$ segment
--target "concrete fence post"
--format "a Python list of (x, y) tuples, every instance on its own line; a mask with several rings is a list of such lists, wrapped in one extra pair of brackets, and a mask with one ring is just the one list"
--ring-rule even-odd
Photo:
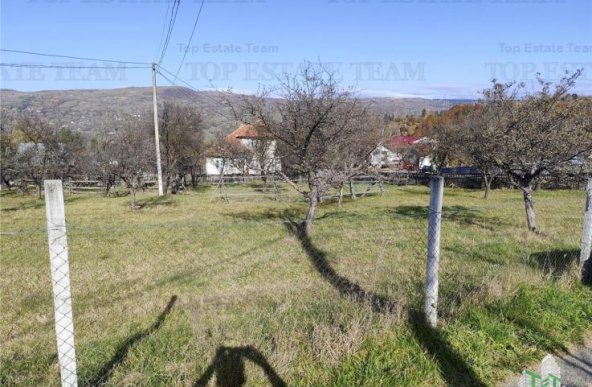
[(437, 325), (437, 315), (438, 293), (439, 280), (438, 276), (439, 268), (440, 242), (440, 234), (442, 207), (444, 186), (444, 179), (440, 176), (432, 176), (430, 179), (430, 201), (428, 215), (428, 239), (427, 250), (426, 283), (425, 316), (427, 322), (430, 326), (435, 328)]
[(590, 258), (592, 246), (592, 177), (588, 181), (586, 192), (586, 200), (582, 234), (580, 256), (580, 263), (581, 279), (583, 283), (592, 284), (592, 262)]
[(62, 387), (77, 387), (76, 357), (75, 352), (73, 319), (68, 256), (63, 188), (61, 180), (44, 180), (48, 239), (52, 284), (54, 304), (55, 326), (59, 362)]

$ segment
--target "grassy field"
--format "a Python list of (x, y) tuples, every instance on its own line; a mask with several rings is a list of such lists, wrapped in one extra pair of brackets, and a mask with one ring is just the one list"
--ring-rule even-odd
[[(342, 209), (329, 202), (320, 206), (310, 239), (298, 237), (292, 230), (307, 209), (303, 202), (249, 199), (224, 203), (207, 188), (180, 195), (156, 199), (153, 192), (140, 195), (141, 211), (130, 212), (129, 197), (103, 198), (91, 195), (68, 196), (66, 202), (79, 377), (80, 385), (146, 386), (241, 385), (336, 385), (432, 386), (437, 385), (493, 385), (553, 351), (560, 351), (592, 330), (592, 290), (577, 283), (576, 264), (583, 213), (584, 194), (580, 191), (536, 191), (535, 202), (541, 234), (527, 234), (521, 196), (517, 191), (494, 191), (486, 202), (481, 192), (447, 188), (444, 201), (440, 290), (440, 329), (428, 329), (417, 316), (421, 309), (425, 267), (428, 190), (424, 187), (386, 187), (387, 193), (345, 202)], [(1, 192), (0, 279), (2, 316), (0, 320), (0, 385), (38, 386), (59, 384), (45, 219), (44, 202), (9, 192)]]

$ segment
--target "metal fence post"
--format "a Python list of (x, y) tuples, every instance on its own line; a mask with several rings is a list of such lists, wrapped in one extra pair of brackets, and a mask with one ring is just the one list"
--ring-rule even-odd
[(426, 277), (425, 318), (429, 325), (435, 328), (437, 324), (438, 283), (439, 284), (438, 274), (439, 268), (440, 238), (441, 215), (443, 198), (444, 180), (442, 176), (432, 176), (430, 179), (430, 200), (428, 216), (428, 235)]
[(584, 218), (580, 254), (580, 264), (581, 278), (582, 282), (589, 284), (592, 283), (592, 262), (590, 258), (592, 246), (592, 177), (588, 181), (586, 192), (586, 201)]
[(55, 325), (61, 380), (63, 387), (77, 387), (76, 361), (74, 339), (74, 332), (70, 283), (65, 214), (62, 182), (58, 180), (44, 180), (49, 252), (54, 303)]

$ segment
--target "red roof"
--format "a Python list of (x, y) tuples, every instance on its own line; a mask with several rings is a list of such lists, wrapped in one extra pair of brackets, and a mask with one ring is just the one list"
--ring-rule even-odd
[(387, 140), (385, 146), (390, 149), (396, 149), (405, 148), (412, 145), (415, 142), (421, 138), (422, 137), (414, 136), (392, 136), (391, 138)]
[(234, 131), (227, 136), (227, 140), (232, 140), (244, 138), (258, 138), (263, 137), (261, 133), (251, 124), (242, 124)]

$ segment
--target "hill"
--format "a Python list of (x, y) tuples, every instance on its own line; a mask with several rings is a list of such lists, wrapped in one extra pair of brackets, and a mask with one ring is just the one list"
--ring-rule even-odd
[[(109, 129), (129, 115), (140, 117), (151, 113), (152, 105), (152, 89), (148, 87), (129, 87), (131, 88), (110, 89), (51, 90), (34, 92), (23, 92), (12, 90), (1, 90), (1, 107), (9, 112), (16, 113), (32, 113), (39, 114), (56, 126), (63, 126), (82, 133), (86, 137), (91, 137), (94, 133)], [(227, 92), (209, 91), (196, 91), (183, 87), (158, 87), (159, 100), (198, 105), (203, 110), (205, 129), (209, 134), (219, 130), (227, 134), (236, 127), (236, 122), (229, 108), (223, 104), (223, 100), (237, 103), (240, 95)], [(411, 98), (371, 98), (372, 108), (380, 114), (409, 115), (420, 115), (423, 109), (430, 111), (446, 110), (455, 105), (470, 102), (466, 100), (455, 100)]]

